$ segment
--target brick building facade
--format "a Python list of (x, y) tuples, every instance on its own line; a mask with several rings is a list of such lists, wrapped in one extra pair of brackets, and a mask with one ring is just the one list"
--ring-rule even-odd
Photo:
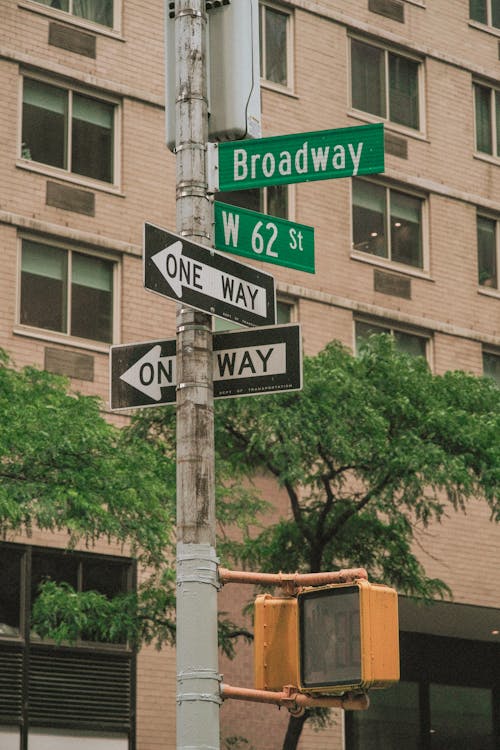
[[(500, 14), (496, 0), (263, 0), (260, 7), (263, 135), (277, 135), (384, 122), (387, 165), (384, 174), (371, 177), (313, 182), (226, 198), (315, 227), (316, 274), (273, 266), (282, 318), (301, 322), (305, 354), (313, 354), (334, 338), (353, 348), (371, 330), (391, 331), (402, 348), (426, 357), (434, 373), (458, 368), (500, 379)], [(0, 344), (19, 366), (31, 364), (68, 375), (79, 392), (99, 394), (108, 403), (108, 345), (175, 336), (175, 304), (143, 290), (141, 260), (144, 220), (175, 230), (175, 161), (164, 140), (163, 3), (158, 0), (0, 0), (0, 78), (3, 95), (0, 113), (0, 239), (3, 261), (0, 277)], [(452, 515), (422, 538), (421, 559), (430, 575), (442, 577), (453, 589), (454, 602), (423, 610), (402, 601), (402, 685), (374, 698), (372, 710), (362, 717), (337, 714), (333, 726), (320, 733), (305, 729), (300, 750), (329, 747), (333, 750), (492, 748), (500, 742), (500, 581), (500, 532), (481, 505), (472, 505), (466, 515)], [(69, 672), (80, 669), (79, 711), (57, 712), (47, 696), (36, 702), (34, 672), (47, 676), (41, 644), (27, 645), (22, 603), (10, 585), (0, 636), (1, 670), (15, 681), (1, 681), (0, 746), (6, 750), (77, 747), (81, 750), (149, 750), (175, 748), (175, 662), (173, 652), (145, 649), (137, 656), (94, 649), (87, 660), (78, 649), (58, 654), (62, 685), (69, 685)], [(288, 716), (273, 707), (226, 703), (221, 711), (222, 737), (245, 736), (254, 750), (279, 748)], [(2, 547), (3, 563), (25, 593), (42, 570), (49, 570), (65, 540), (40, 535)], [(120, 695), (120, 704), (97, 716), (84, 675), (101, 668)], [(242, 647), (236, 662), (220, 664), (229, 683), (251, 683), (251, 648)], [(133, 577), (132, 565), (103, 547), (95, 554), (122, 582)], [(237, 609), (247, 592), (224, 589), (220, 607)], [(76, 580), (86, 580), (94, 560), (84, 554), (74, 561)], [(280, 507), (279, 493), (263, 478), (264, 487)]]

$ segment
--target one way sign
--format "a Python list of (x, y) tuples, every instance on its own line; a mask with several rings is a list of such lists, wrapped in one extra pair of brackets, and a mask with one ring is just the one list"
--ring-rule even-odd
[[(218, 333), (213, 335), (213, 376), (214, 398), (251, 395), (281, 391), (299, 390), (302, 386), (302, 367), (300, 329), (298, 323), (247, 330), (242, 330)], [(111, 347), (111, 408), (115, 410), (175, 403), (176, 399), (176, 340), (168, 340), (116, 346)]]
[(274, 324), (276, 320), (276, 309), (274, 279), (268, 274), (233, 260), (207, 247), (193, 243), (178, 235), (151, 224), (145, 222), (144, 237), (144, 284), (147, 289), (208, 313), (248, 326), (262, 326)]

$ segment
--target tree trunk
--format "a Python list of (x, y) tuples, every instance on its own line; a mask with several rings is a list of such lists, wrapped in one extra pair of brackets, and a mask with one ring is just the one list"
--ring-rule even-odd
[(303, 715), (298, 717), (290, 716), (286, 734), (284, 740), (282, 750), (296, 750), (304, 725), (307, 720), (310, 712), (306, 710)]

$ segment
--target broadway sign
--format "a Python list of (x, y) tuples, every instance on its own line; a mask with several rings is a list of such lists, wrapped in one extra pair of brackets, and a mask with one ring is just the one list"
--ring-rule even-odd
[[(302, 367), (300, 326), (296, 324), (284, 325), (217, 333), (213, 334), (213, 376), (214, 398), (219, 398), (298, 390), (302, 389)], [(115, 346), (110, 349), (110, 407), (115, 410), (176, 403), (176, 340), (167, 340)]]
[(214, 191), (229, 191), (317, 180), (354, 176), (384, 171), (384, 134), (383, 123), (367, 125), (241, 141), (225, 142), (217, 144), (209, 144), (210, 172), (210, 189)]

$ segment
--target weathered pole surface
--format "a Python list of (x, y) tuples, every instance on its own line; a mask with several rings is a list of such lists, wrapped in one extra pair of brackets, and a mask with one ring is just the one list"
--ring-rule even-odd
[[(217, 646), (217, 565), (215, 549), (215, 515), (212, 350), (211, 316), (185, 307), (179, 304), (177, 314), (177, 638), (177, 750), (219, 750), (219, 707), (221, 702)], [(211, 244), (212, 207), (207, 195), (206, 148), (208, 137), (207, 91), (206, 0), (175, 0), (176, 76), (176, 193), (177, 233), (198, 243)]]

